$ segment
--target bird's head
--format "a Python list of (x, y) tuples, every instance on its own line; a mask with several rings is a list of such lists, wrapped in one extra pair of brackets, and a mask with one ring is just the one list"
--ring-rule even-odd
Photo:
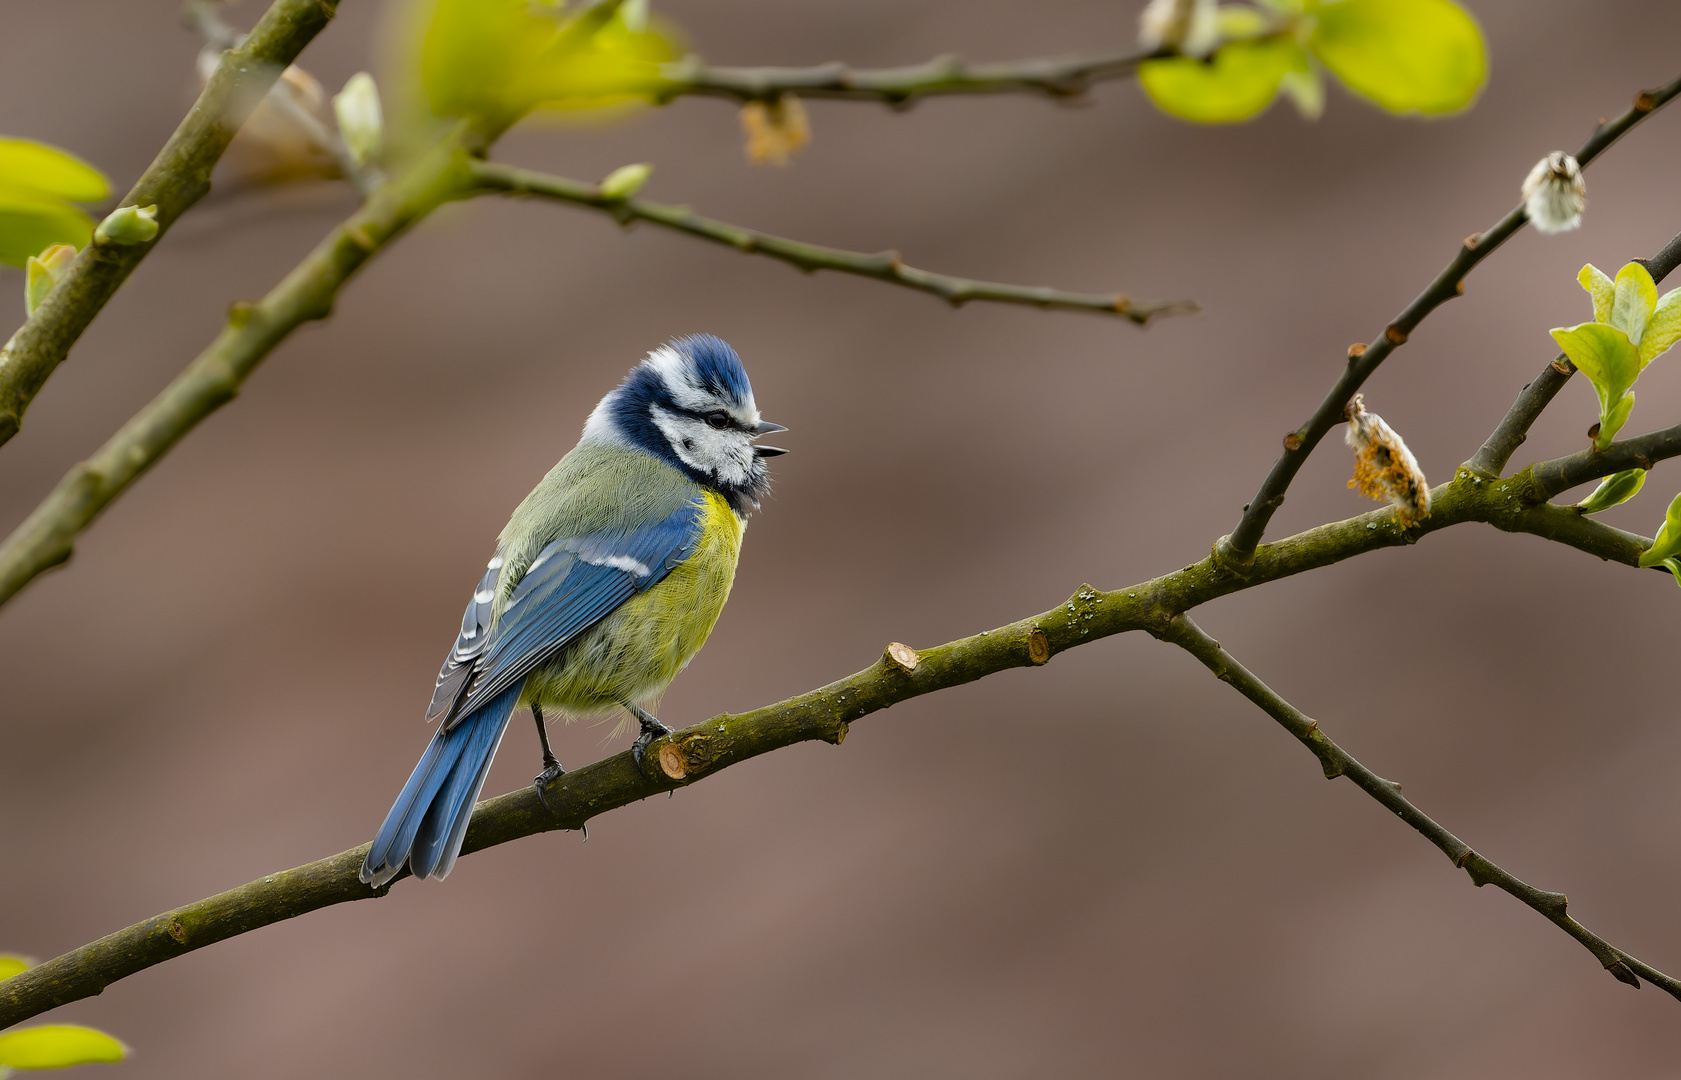
[(656, 455), (725, 496), (738, 513), (747, 514), (770, 489), (766, 459), (786, 452), (780, 448), (753, 444), (758, 436), (787, 429), (761, 419), (745, 369), (733, 348), (711, 334), (677, 338), (651, 352), (591, 413), (582, 441), (624, 445)]

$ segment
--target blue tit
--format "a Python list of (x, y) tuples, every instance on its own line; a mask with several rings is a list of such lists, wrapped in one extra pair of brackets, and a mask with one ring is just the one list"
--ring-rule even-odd
[(770, 487), (766, 459), (786, 451), (753, 443), (758, 436), (787, 429), (761, 419), (746, 372), (732, 348), (714, 336), (678, 338), (650, 353), (591, 413), (581, 438), (514, 511), (466, 609), (460, 632), (440, 671), (426, 718), (440, 722), (437, 731), (387, 816), (360, 870), (361, 881), (381, 887), (408, 865), (416, 878), (446, 878), (456, 861), (478, 795), (512, 715), (521, 705), (531, 708), (544, 755), (537, 790), (563, 771), (549, 748), (544, 714), (573, 719), (621, 712), (641, 725), (634, 749), (639, 764), (648, 742), (669, 730), (641, 706), (654, 703), (706, 641), (730, 592), (746, 521)]

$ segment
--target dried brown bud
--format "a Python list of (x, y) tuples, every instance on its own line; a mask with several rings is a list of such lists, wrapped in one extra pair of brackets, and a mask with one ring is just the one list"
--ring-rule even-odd
[(755, 164), (787, 165), (794, 153), (810, 142), (811, 136), (808, 118), (802, 103), (793, 94), (783, 94), (768, 102), (752, 101), (743, 106), (740, 114), (742, 127), (747, 139), (745, 150), (749, 161)]
[(1355, 473), (1348, 486), (1373, 499), (1388, 501), (1395, 505), (1399, 522), (1406, 527), (1430, 515), (1430, 494), (1428, 484), (1416, 460), (1399, 435), (1380, 416), (1365, 409), (1362, 395), (1356, 394), (1345, 412), (1348, 423), (1346, 442), (1356, 453)]

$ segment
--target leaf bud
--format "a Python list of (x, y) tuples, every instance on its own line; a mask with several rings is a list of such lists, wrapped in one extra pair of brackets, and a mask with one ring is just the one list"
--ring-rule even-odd
[(1576, 159), (1562, 151), (1553, 151), (1537, 163), (1523, 183), (1522, 190), (1527, 217), (1539, 232), (1550, 235), (1575, 229), (1580, 225), (1585, 205), (1585, 182)]
[(1583, 514), (1597, 513), (1631, 499), (1642, 487), (1646, 478), (1646, 470), (1638, 468), (1606, 476), (1589, 497), (1578, 503), (1576, 509)]
[(372, 76), (364, 71), (352, 75), (341, 91), (332, 100), (335, 115), (341, 137), (349, 154), (357, 166), (363, 165), (377, 153), (381, 144), (383, 123), (381, 103), (377, 86)]
[(156, 218), (158, 207), (154, 204), (146, 207), (125, 206), (114, 211), (103, 220), (95, 230), (96, 243), (126, 245), (146, 242), (154, 238), (160, 230)]
[(630, 198), (637, 194), (649, 179), (653, 170), (653, 164), (644, 162), (622, 166), (614, 170), (598, 184), (598, 191), (601, 197), (614, 200), (622, 200)]
[(37, 256), (28, 257), (26, 268), (26, 313), (32, 315), (47, 294), (61, 277), (76, 255), (77, 249), (70, 244), (55, 244), (46, 248)]
[(1365, 409), (1362, 395), (1356, 394), (1345, 411), (1347, 422), (1346, 442), (1356, 453), (1355, 474), (1347, 486), (1370, 498), (1389, 501), (1396, 509), (1397, 519), (1403, 527), (1411, 525), (1430, 514), (1430, 490), (1425, 477), (1415, 458), (1402, 439), (1380, 416)]
[(1677, 495), (1668, 508), (1665, 521), (1651, 546), (1639, 556), (1638, 567), (1647, 568), (1661, 564), (1668, 559), (1681, 555), (1681, 495)]

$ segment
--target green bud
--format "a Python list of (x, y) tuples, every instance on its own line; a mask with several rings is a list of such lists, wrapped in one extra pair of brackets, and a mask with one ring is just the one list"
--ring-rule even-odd
[(146, 207), (127, 206), (115, 210), (101, 222), (95, 231), (95, 241), (99, 243), (128, 245), (149, 241), (157, 235), (159, 228), (156, 220), (157, 206), (154, 204)]
[(1613, 474), (1605, 478), (1588, 498), (1577, 504), (1577, 509), (1584, 514), (1597, 513), (1631, 499), (1642, 487), (1646, 478), (1646, 470), (1637, 468)]
[(599, 183), (598, 190), (601, 197), (617, 200), (627, 199), (638, 193), (650, 177), (653, 170), (652, 163), (639, 163), (622, 166), (616, 169)]
[(378, 152), (382, 136), (383, 120), (378, 89), (372, 76), (366, 72), (358, 72), (349, 79), (340, 93), (333, 98), (333, 105), (340, 134), (354, 162), (359, 166), (364, 164)]
[(1661, 565), (1670, 572), (1675, 579), (1678, 586), (1681, 586), (1681, 560), (1673, 557), (1662, 560)]
[(26, 313), (32, 315), (36, 309), (73, 260), (78, 249), (68, 244), (53, 244), (36, 256), (29, 257), (26, 266)]
[(1681, 555), (1681, 495), (1678, 495), (1671, 503), (1667, 512), (1665, 521), (1651, 547), (1641, 554), (1637, 564), (1644, 569), (1660, 564), (1666, 559)]

